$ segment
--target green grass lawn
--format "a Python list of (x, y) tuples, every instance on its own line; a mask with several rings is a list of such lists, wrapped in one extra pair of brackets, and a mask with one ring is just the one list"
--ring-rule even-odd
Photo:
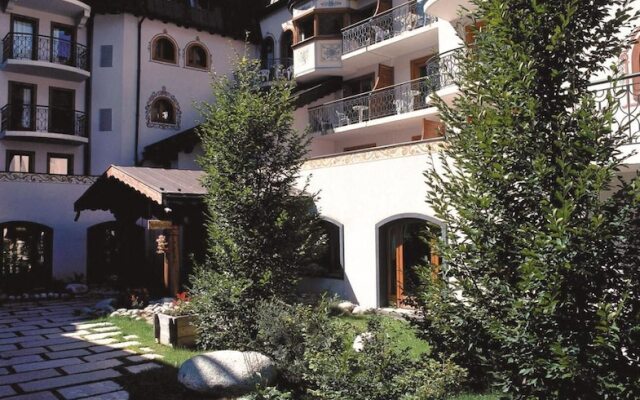
[[(119, 383), (129, 392), (132, 400), (182, 400), (187, 399), (191, 400), (210, 399), (210, 397), (202, 396), (186, 390), (177, 380), (177, 373), (181, 363), (201, 352), (184, 349), (176, 349), (166, 346), (160, 345), (155, 342), (153, 326), (145, 322), (123, 317), (107, 317), (96, 320), (96, 322), (109, 322), (120, 328), (122, 335), (137, 335), (140, 345), (130, 349), (143, 353), (138, 348), (145, 347), (152, 348), (155, 353), (165, 357), (154, 361), (163, 365), (163, 367), (135, 375), (128, 375), (115, 379)], [(429, 352), (429, 344), (416, 337), (415, 331), (407, 322), (390, 318), (384, 317), (381, 322), (391, 335), (398, 339), (398, 349), (407, 349), (413, 357), (417, 357), (421, 354)], [(342, 316), (336, 318), (336, 323), (354, 327), (359, 331), (366, 331), (367, 323), (371, 316)], [(498, 400), (500, 396), (488, 395), (469, 395), (457, 396), (451, 400)], [(350, 333), (349, 341), (353, 340), (354, 333)]]

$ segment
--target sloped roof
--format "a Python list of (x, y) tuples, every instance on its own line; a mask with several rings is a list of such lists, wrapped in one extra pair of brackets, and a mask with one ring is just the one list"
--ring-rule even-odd
[(144, 167), (125, 167), (112, 165), (107, 170), (74, 204), (75, 211), (79, 212), (85, 210), (110, 209), (113, 202), (114, 193), (112, 193), (112, 189), (116, 184), (120, 189), (127, 188), (129, 192), (135, 192), (157, 206), (165, 206), (171, 201), (188, 198), (197, 199), (203, 198), (207, 191), (202, 185), (201, 180), (204, 176), (204, 171), (154, 168)]

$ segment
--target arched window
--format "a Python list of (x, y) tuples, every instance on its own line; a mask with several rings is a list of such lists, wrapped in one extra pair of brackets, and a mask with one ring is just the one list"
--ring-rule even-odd
[(52, 240), (53, 232), (51, 228), (37, 223), (21, 221), (13, 221), (0, 224), (0, 234), (2, 238), (0, 264), (0, 277), (1, 289), (8, 291), (24, 291), (36, 287), (40, 287), (50, 282), (52, 273)]
[(169, 37), (165, 36), (160, 36), (153, 40), (152, 45), (152, 59), (156, 61), (164, 62), (168, 63), (177, 64), (177, 47), (173, 41)]
[(200, 44), (195, 43), (188, 46), (186, 52), (186, 60), (185, 64), (189, 67), (201, 69), (208, 69), (209, 63), (209, 56), (207, 50)]
[(261, 53), (262, 67), (267, 69), (273, 67), (275, 60), (275, 51), (273, 38), (268, 37), (264, 39), (262, 44)]
[(328, 278), (343, 279), (344, 273), (342, 262), (342, 241), (341, 226), (326, 220), (323, 220), (319, 222), (324, 236), (322, 246), (315, 261), (309, 267), (309, 272), (312, 276)]
[(165, 124), (169, 124), (176, 125), (176, 111), (173, 104), (170, 100), (166, 98), (161, 97), (152, 102), (150, 113), (150, 118), (151, 122)]

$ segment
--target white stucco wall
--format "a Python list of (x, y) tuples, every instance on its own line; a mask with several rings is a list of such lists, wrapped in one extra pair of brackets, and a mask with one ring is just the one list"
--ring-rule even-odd
[[(424, 150), (429, 146), (423, 143), (411, 145), (335, 157), (327, 161), (325, 166), (317, 166), (323, 161), (311, 161), (303, 171), (300, 181), (300, 186), (310, 176), (310, 192), (320, 191), (317, 204), (320, 214), (343, 225), (345, 279), (341, 286), (334, 280), (324, 280), (319, 282), (322, 286), (329, 284), (342, 295), (368, 307), (380, 306), (379, 292), (378, 227), (393, 220), (408, 217), (433, 218), (433, 212), (425, 202), (427, 188), (422, 174), (427, 168), (427, 162), (431, 156)], [(378, 160), (376, 154), (383, 154)]]
[(71, 276), (75, 273), (86, 275), (87, 228), (95, 224), (114, 219), (109, 213), (96, 211), (83, 213), (79, 221), (74, 222), (75, 215), (73, 204), (84, 192), (89, 186), (89, 182), (81, 183), (59, 183), (45, 177), (36, 177), (35, 181), (30, 182), (25, 179), (14, 180), (16, 175), (0, 173), (0, 223), (15, 221), (24, 221), (33, 222), (47, 226), (53, 229), (53, 278), (62, 279)]
[[(246, 52), (251, 56), (255, 56), (257, 51), (254, 45), (246, 45), (243, 41), (186, 28), (156, 20), (145, 19), (142, 23), (141, 40), (141, 69), (139, 135), (138, 154), (142, 154), (144, 147), (197, 125), (201, 119), (196, 103), (213, 100), (210, 85), (213, 74), (224, 76), (231, 74), (233, 58)], [(94, 23), (93, 70), (92, 79), (93, 89), (92, 110), (92, 157), (91, 170), (93, 174), (100, 174), (111, 164), (134, 165), (137, 69), (137, 37), (140, 18), (128, 15), (96, 15)], [(180, 124), (175, 127), (160, 128), (147, 126), (146, 108), (153, 93), (164, 89), (170, 95), (175, 97), (180, 109)], [(154, 37), (163, 33), (174, 40), (178, 48), (178, 64), (174, 65), (151, 60), (151, 43)], [(187, 67), (185, 63), (185, 48), (195, 40), (206, 48), (210, 55), (210, 69), (206, 71)], [(100, 109), (112, 109), (112, 131), (100, 132), (97, 117)], [(113, 45), (113, 67), (99, 67), (101, 45)]]

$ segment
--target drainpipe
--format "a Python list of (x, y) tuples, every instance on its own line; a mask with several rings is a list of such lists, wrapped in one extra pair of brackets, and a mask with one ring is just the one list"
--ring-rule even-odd
[(85, 127), (89, 141), (88, 143), (84, 145), (84, 175), (91, 175), (91, 157), (92, 135), (91, 123), (92, 89), (92, 81), (93, 77), (92, 62), (93, 41), (94, 17), (91, 15), (86, 26), (87, 32), (87, 67), (91, 75), (85, 82)]
[(140, 123), (140, 101), (141, 79), (141, 49), (142, 45), (141, 40), (141, 34), (142, 24), (146, 18), (144, 15), (138, 22), (137, 41), (137, 71), (136, 94), (136, 107), (135, 122), (134, 163), (136, 167), (140, 164), (139, 160), (138, 149), (139, 145)]

